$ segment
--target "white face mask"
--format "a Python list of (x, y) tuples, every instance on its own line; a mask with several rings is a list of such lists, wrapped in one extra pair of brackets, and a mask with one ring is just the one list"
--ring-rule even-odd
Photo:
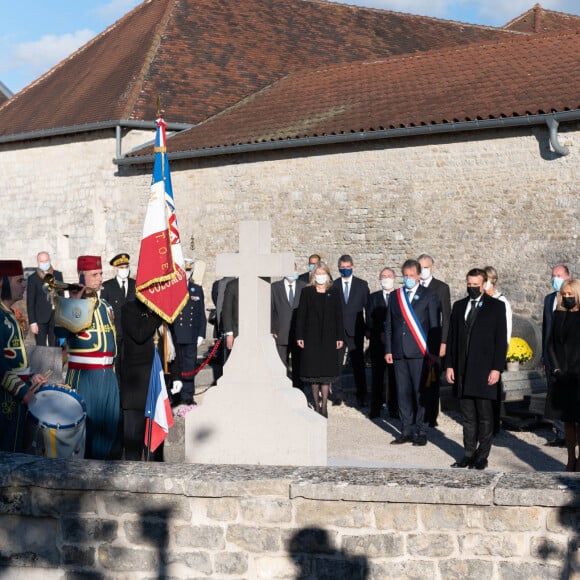
[(128, 278), (130, 273), (130, 269), (128, 268), (119, 268), (118, 270), (118, 274), (119, 278), (123, 279), (123, 280)]
[(382, 278), (384, 279), (380, 279), (380, 284), (383, 289), (388, 291), (393, 289), (394, 287), (394, 279), (390, 278)]
[(38, 267), (41, 271), (46, 272), (51, 269), (51, 265), (50, 261), (48, 262), (42, 262), (38, 263)]
[(316, 274), (315, 276), (315, 280), (316, 284), (322, 285), (326, 283), (328, 279), (328, 275), (326, 274)]
[(490, 281), (489, 280), (485, 282), (485, 284), (484, 288), (486, 292), (490, 290), (492, 287), (492, 285)]
[(431, 268), (424, 267), (421, 269), (420, 278), (423, 280), (427, 280), (431, 275)]

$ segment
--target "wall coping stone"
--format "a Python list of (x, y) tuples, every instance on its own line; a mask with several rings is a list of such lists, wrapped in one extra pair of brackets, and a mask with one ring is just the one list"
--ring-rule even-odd
[(193, 497), (229, 497), (268, 496), (334, 501), (370, 502), (516, 506), (580, 507), (580, 473), (550, 472), (502, 472), (446, 469), (358, 468), (180, 464), (52, 459), (21, 454), (0, 453), (0, 487), (24, 486), (63, 490), (102, 491), (178, 495)]

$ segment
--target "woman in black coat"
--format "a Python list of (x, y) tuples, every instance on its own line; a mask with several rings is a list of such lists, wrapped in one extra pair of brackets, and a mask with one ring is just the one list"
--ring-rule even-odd
[(312, 274), (310, 284), (302, 290), (297, 313), (296, 328), (297, 345), (302, 349), (300, 375), (302, 381), (311, 384), (313, 399), (316, 411), (327, 417), (327, 402), (331, 383), (335, 381), (340, 373), (338, 351), (343, 347), (344, 333), (342, 309), (340, 294), (332, 286), (332, 280), (328, 266), (321, 261)]
[(580, 280), (568, 280), (563, 283), (557, 298), (557, 308), (554, 313), (548, 350), (548, 354), (552, 371), (551, 383), (546, 403), (546, 417), (553, 419), (559, 419), (564, 422), (565, 434), (565, 442), (568, 454), (566, 471), (580, 471), (580, 455), (577, 451), (580, 439)]
[[(154, 354), (154, 336), (155, 332), (162, 322), (161, 318), (140, 301), (135, 299), (125, 303), (122, 307), (122, 316), (121, 320), (124, 352), (121, 370), (120, 390), (121, 404), (123, 412), (123, 436), (125, 455), (126, 460), (141, 461), (144, 450), (144, 443), (146, 420), (144, 415)], [(156, 461), (162, 461), (163, 446), (161, 445), (152, 455), (152, 459)]]

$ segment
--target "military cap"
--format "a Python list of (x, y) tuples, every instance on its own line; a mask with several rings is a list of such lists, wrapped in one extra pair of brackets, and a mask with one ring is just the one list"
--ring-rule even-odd
[(113, 257), (109, 262), (111, 266), (118, 267), (120, 266), (129, 265), (130, 260), (130, 256), (126, 253), (121, 253)]

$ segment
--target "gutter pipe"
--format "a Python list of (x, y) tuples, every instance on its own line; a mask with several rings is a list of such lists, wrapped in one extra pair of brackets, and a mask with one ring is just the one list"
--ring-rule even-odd
[[(555, 113), (470, 121), (456, 122), (440, 124), (361, 132), (270, 141), (174, 152), (168, 152), (167, 157), (171, 160), (197, 158), (265, 151), (333, 144), (360, 142), (385, 139), (457, 132), (526, 126), (534, 126), (556, 122), (556, 129), (560, 122), (580, 121), (580, 109)], [(126, 166), (152, 163), (154, 159), (154, 154), (137, 157), (127, 157), (114, 159), (113, 163), (120, 166)], [(561, 155), (565, 155), (569, 153), (568, 149), (559, 145), (556, 132), (554, 141), (550, 136), (550, 141), (555, 151)], [(555, 142), (561, 151), (556, 150)]]
[(564, 146), (559, 143), (558, 136), (558, 131), (559, 123), (554, 116), (549, 116), (546, 120), (549, 130), (549, 135), (550, 143), (554, 151), (558, 154), (562, 156), (566, 156), (570, 154), (569, 148)]

